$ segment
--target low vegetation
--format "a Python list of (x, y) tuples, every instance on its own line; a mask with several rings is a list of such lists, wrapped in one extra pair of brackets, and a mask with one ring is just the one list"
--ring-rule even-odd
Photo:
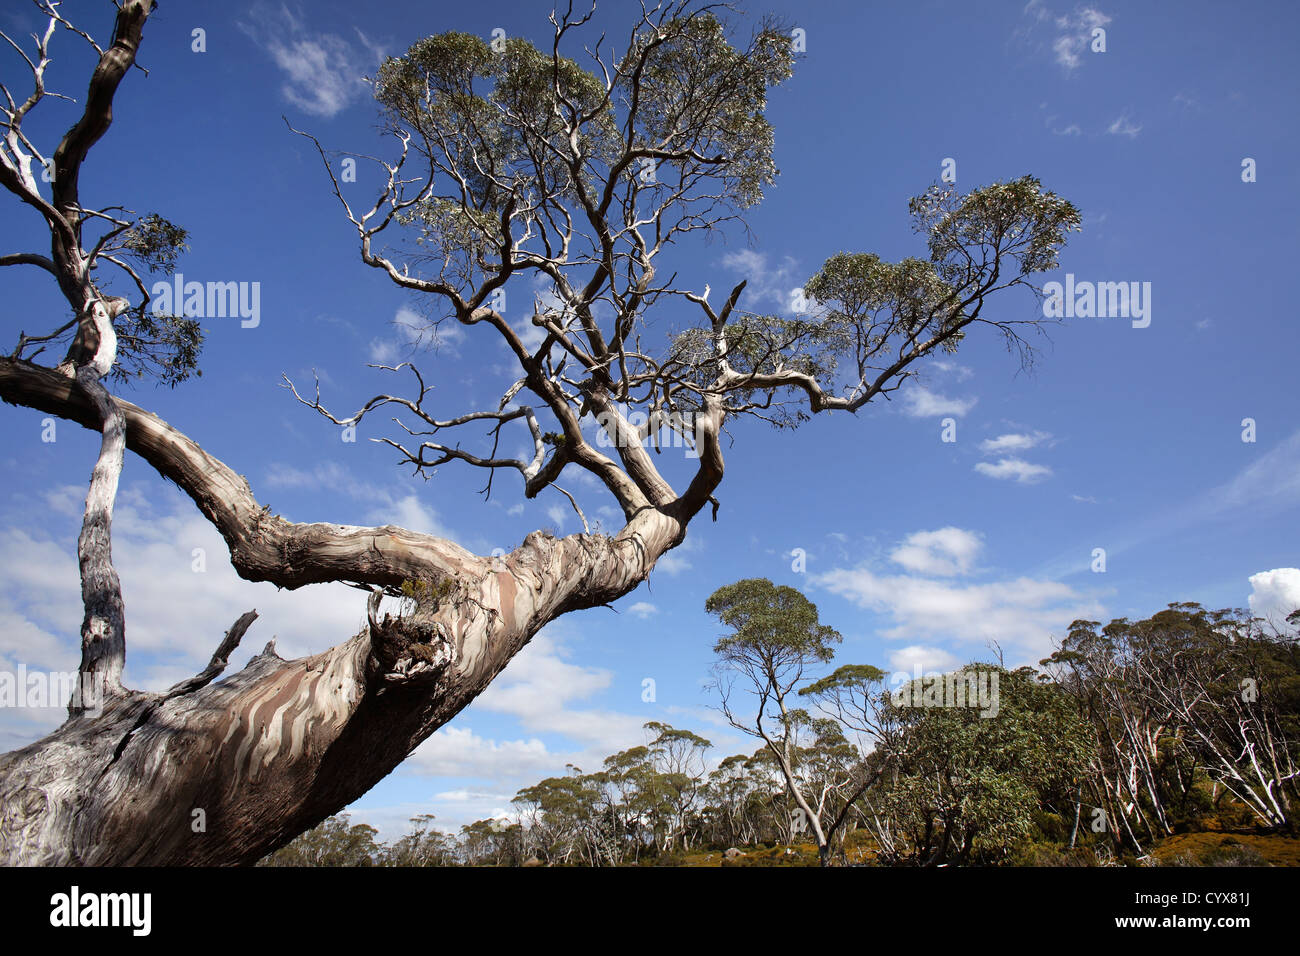
[[(757, 580), (729, 586), (709, 601), (732, 630), (717, 642), (723, 712), (761, 741), (754, 751), (716, 758), (706, 738), (659, 722), (646, 723), (646, 743), (612, 755), (593, 773), (573, 768), (517, 792), (512, 813), (444, 833), (427, 814), (413, 819), (410, 832), (390, 846), (371, 827), (334, 816), (262, 861), (264, 865), (534, 866), (539, 865), (799, 866), (808, 865), (1247, 866), (1300, 864), (1300, 837), (1295, 824), (1300, 730), (1300, 648), (1293, 631), (1239, 613), (1177, 603), (1143, 621), (1075, 622), (1057, 650), (1036, 669), (974, 663), (947, 675), (892, 682), (874, 666), (846, 665), (816, 677), (806, 663), (828, 663), (837, 635), (817, 622), (816, 608), (794, 590)], [(747, 660), (761, 706), (755, 723), (731, 706), (725, 667)], [(955, 702), (950, 692), (983, 681), (981, 697)]]

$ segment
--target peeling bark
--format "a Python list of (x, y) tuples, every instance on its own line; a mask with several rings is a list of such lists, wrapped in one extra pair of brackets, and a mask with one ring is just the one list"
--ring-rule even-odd
[[(421, 419), (403, 442), (384, 439), (421, 472), (453, 460), (484, 469), (517, 468), (529, 499), (550, 486), (576, 501), (556, 483), (570, 465), (594, 477), (620, 503), (626, 524), (614, 537), (585, 533), (559, 539), (537, 531), (501, 560), (475, 555), (451, 541), (398, 528), (288, 522), (259, 503), (245, 479), (161, 418), (104, 390), (116, 360), (114, 321), (131, 303), (97, 289), (91, 277), (96, 258), (127, 268), (103, 246), (131, 223), (81, 205), (80, 166), (111, 125), (114, 95), (134, 63), (153, 0), (120, 0), (111, 44), (99, 54), (81, 114), (53, 154), (52, 199), (43, 198), (31, 172), (40, 155), (22, 131), (23, 118), (43, 97), (48, 42), (59, 24), (86, 38), (47, 0), (38, 0), (50, 21), (30, 59), (34, 90), (27, 101), (0, 103), (0, 185), (42, 216), (51, 236), (50, 255), (0, 255), (0, 266), (35, 265), (52, 273), (77, 319), (67, 355), (55, 369), (22, 359), (26, 344), (52, 341), (73, 326), (21, 341), (10, 358), (0, 358), (0, 399), (80, 423), (102, 435), (78, 546), (84, 608), (82, 674), (104, 682), (103, 713), (70, 706), (68, 721), (51, 736), (0, 758), (0, 864), (246, 864), (254, 861), (358, 798), (478, 695), (543, 626), (566, 612), (608, 604), (636, 588), (708, 503), (716, 516), (724, 463), (719, 437), (731, 416), (786, 414), (783, 405), (804, 400), (812, 411), (856, 409), (901, 385), (912, 362), (953, 343), (972, 322), (992, 324), (1018, 343), (1012, 326), (978, 318), (985, 296), (1024, 279), (998, 280), (1001, 259), (1023, 250), (1012, 241), (964, 260), (991, 265), (962, 275), (948, 294), (898, 302), (884, 332), (858, 337), (857, 384), (834, 396), (801, 368), (802, 332), (757, 343), (768, 358), (741, 372), (731, 366), (733, 314), (746, 283), (738, 283), (719, 312), (703, 296), (684, 293), (709, 319), (700, 343), (661, 363), (642, 353), (637, 331), (649, 302), (681, 290), (655, 284), (656, 258), (675, 238), (734, 218), (715, 209), (754, 198), (725, 184), (752, 175), (771, 181), (762, 156), (746, 172), (746, 149), (714, 156), (680, 146), (761, 105), (747, 82), (689, 85), (681, 112), (693, 125), (647, 145), (632, 105), (619, 155), (594, 183), (582, 128), (600, 112), (555, 108), (538, 123), (525, 111), (509, 118), (533, 155), (550, 157), (535, 170), (539, 192), (501, 181), (473, 149), (473, 175), (501, 189), (499, 245), (477, 251), (467, 287), (448, 258), (437, 278), (422, 278), (375, 251), (382, 232), (433, 193), (436, 164), (471, 196), (459, 159), (406, 129), (395, 130), (402, 152), (373, 208), (355, 213), (343, 196), (323, 148), (316, 144), (339, 201), (357, 233), (362, 260), (406, 291), (439, 296), (456, 323), (496, 331), (523, 372), (496, 408), (438, 421), (421, 404), (428, 390), (417, 370), (418, 398), (378, 395), (347, 420), (331, 415), (316, 399), (298, 399), (336, 424), (355, 424), (376, 408), (396, 405)], [(342, 581), (371, 591), (363, 630), (322, 654), (287, 662), (268, 647), (238, 673), (216, 680), (256, 613), (240, 616), (202, 672), (159, 695), (124, 689), (125, 614), (111, 552), (112, 508), (127, 447), (183, 490), (224, 538), (239, 576), (288, 588)], [(633, 425), (623, 410), (629, 403), (650, 412), (649, 423), (684, 409), (691, 413), (698, 468), (681, 496), (661, 475), (644, 443), (655, 426)], [(542, 309), (531, 320), (546, 336), (533, 350), (490, 303), (507, 282), (531, 274), (551, 281), (565, 308)], [(1078, 222), (1073, 207), (1042, 201), (1035, 180), (1008, 185), (1017, 201), (994, 204), (1013, 220), (971, 234), (1022, 237), (1028, 208), (1035, 231)], [(640, 86), (656, 49), (709, 12), (676, 0), (658, 9), (653, 43), (633, 43), (622, 62), (605, 66), (625, 82)], [(647, 156), (681, 164), (681, 178), (703, 183), (694, 198), (666, 198), (648, 218), (637, 210), (637, 180), (625, 174)], [(738, 54), (765, 90), (789, 73), (782, 49), (757, 35)], [(436, 438), (443, 429), (494, 421), (491, 453), (482, 456)], [(501, 426), (508, 422), (526, 422), (532, 438), (532, 461), (497, 457)], [(382, 614), (382, 598), (418, 581), (434, 597), (404, 615)], [(618, 460), (589, 443), (580, 422), (596, 414)], [(531, 406), (511, 404), (525, 387), (560, 429), (544, 433)], [(693, 77), (698, 66), (669, 51), (658, 67)], [(429, 165), (427, 176), (403, 173), (412, 143)], [(588, 21), (564, 15), (555, 24), (555, 44)], [(545, 254), (526, 248), (516, 230), (541, 230)], [(600, 304), (616, 305), (610, 336), (596, 322)], [(110, 223), (98, 241), (83, 240), (83, 226)], [(878, 328), (872, 313), (851, 316), (859, 328)], [(561, 59), (548, 55), (558, 96)]]
[[(217, 684), (194, 678), (195, 687), (160, 695), (123, 690), (109, 697), (100, 716), (75, 715), (53, 735), (0, 759), (0, 862), (11, 864), (249, 864), (365, 793), (439, 727), (471, 702), (546, 623), (569, 611), (606, 604), (631, 591), (648, 576), (658, 558), (683, 538), (685, 523), (656, 509), (644, 508), (617, 536), (573, 535), (559, 540), (537, 531), (501, 560), (478, 557), (447, 541), (398, 529), (291, 523), (265, 513), (242, 478), (157, 417), (119, 399), (125, 443), (186, 491), (225, 534), (241, 576), (292, 587), (318, 580), (349, 579), (379, 587), (409, 580), (450, 581), (444, 600), (415, 616), (378, 616), (379, 598), (372, 596), (365, 630), (321, 655), (285, 662), (269, 647), (242, 670)], [(0, 358), (0, 397), (95, 427), (99, 412), (84, 390), (55, 371)], [(208, 670), (230, 653), (228, 636)], [(207, 832), (195, 832), (196, 810), (201, 810)]]

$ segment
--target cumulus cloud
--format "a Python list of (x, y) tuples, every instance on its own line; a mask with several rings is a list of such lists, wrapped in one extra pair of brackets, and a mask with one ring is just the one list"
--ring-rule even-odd
[(268, 487), (320, 491), (333, 491), (369, 506), (363, 516), (366, 522), (377, 525), (393, 524), (412, 531), (454, 539), (454, 534), (441, 520), (436, 511), (422, 502), (416, 494), (407, 491), (399, 485), (379, 485), (357, 478), (349, 469), (337, 462), (320, 462), (308, 470), (281, 463), (272, 463), (267, 470), (266, 483)]
[(702, 540), (698, 533), (692, 532), (678, 547), (660, 557), (656, 563), (655, 570), (662, 572), (674, 577), (693, 568), (689, 555), (700, 552), (703, 548)]
[(1031, 463), (1017, 457), (1000, 458), (996, 463), (980, 462), (974, 466), (976, 472), (995, 479), (1012, 480), (1024, 484), (1036, 483), (1052, 475), (1052, 471), (1048, 466)]
[(1097, 601), (1058, 581), (1026, 576), (982, 583), (960, 583), (947, 579), (976, 572), (976, 559), (983, 546), (980, 535), (952, 527), (912, 534), (888, 556), (911, 574), (885, 574), (866, 564), (810, 576), (810, 583), (890, 619), (893, 623), (877, 632), (886, 639), (911, 641), (908, 647), (898, 652), (913, 664), (922, 652), (943, 654), (922, 641), (998, 642), (1002, 647), (1019, 649), (1027, 662), (1036, 662), (1051, 651), (1053, 638), (1061, 637), (1075, 619), (1102, 619), (1104, 610)]
[[(541, 631), (455, 723), (442, 728), (419, 746), (403, 765), (403, 771), (455, 780), (454, 790), (482, 791), (470, 781), (490, 782), (493, 793), (516, 790), (547, 776), (562, 775), (567, 764), (589, 768), (598, 767), (605, 756), (643, 742), (645, 715), (583, 705), (612, 686), (613, 672), (572, 663), (558, 627), (553, 624)], [(435, 809), (441, 819), (450, 815), (461, 823), (496, 815), (502, 802), (480, 797), (476, 800), (441, 802)], [(493, 739), (472, 728), (488, 714), (512, 717), (522, 732), (515, 739)], [(640, 685), (631, 699), (639, 701)]]
[(393, 524), (411, 531), (445, 538), (452, 536), (439, 519), (435, 511), (424, 504), (413, 493), (397, 497), (391, 497), (386, 504), (368, 513), (367, 520), (379, 525), (386, 524)]
[(576, 665), (567, 660), (569, 650), (545, 628), (511, 663), (502, 678), (493, 682), (475, 704), (476, 708), (514, 716), (528, 732), (560, 734), (580, 744), (605, 748), (603, 756), (640, 739), (644, 718), (597, 708), (569, 708), (568, 703), (587, 699), (612, 685), (613, 673), (609, 670)]
[(1098, 604), (1061, 582), (1024, 577), (991, 583), (958, 585), (948, 582), (901, 575), (879, 575), (867, 568), (838, 569), (819, 576), (814, 583), (861, 606), (891, 616), (897, 623), (881, 632), (884, 637), (894, 639), (906, 638), (948, 639), (986, 644), (991, 641), (1023, 650), (1026, 658), (1035, 661), (1051, 652), (1053, 638), (1062, 636), (1072, 621), (1079, 618), (1098, 619), (1103, 611)]
[(977, 398), (963, 399), (953, 398), (934, 392), (923, 386), (915, 383), (902, 396), (904, 413), (911, 417), (939, 417), (948, 416), (961, 417), (967, 414), (977, 402)]
[(1037, 431), (1026, 433), (1012, 433), (1004, 434), (992, 439), (986, 439), (981, 442), (980, 447), (981, 452), (987, 454), (995, 454), (1032, 449), (1052, 436), (1048, 433)]
[(1252, 615), (1268, 620), (1278, 626), (1284, 626), (1288, 615), (1300, 608), (1300, 568), (1279, 568), (1254, 574), (1248, 579), (1252, 589), (1248, 600)]
[(658, 613), (658, 608), (653, 603), (642, 601), (638, 601), (628, 608), (629, 613), (643, 620), (648, 618)]
[[(279, 653), (288, 658), (318, 652), (356, 633), (365, 621), (364, 596), (342, 584), (314, 585), (291, 591), (241, 579), (230, 565), (225, 541), (177, 489), (157, 484), (129, 485), (120, 492), (113, 523), (113, 554), (126, 605), (128, 653), (125, 680), (128, 685), (155, 692), (203, 669), (225, 631), (242, 612), (256, 607), (259, 615), (227, 670), (236, 671), (274, 636)], [(0, 666), (74, 671), (80, 658), (81, 605), (74, 519), (70, 519), (68, 533), (52, 539), (46, 532), (11, 527), (0, 531), (0, 578), (9, 583), (10, 593), (0, 604)], [(27, 743), (53, 728), (48, 723), (6, 708), (0, 715), (0, 735), (12, 743), (25, 734)], [(66, 514), (68, 503), (84, 496), (84, 487), (67, 486), (51, 494), (51, 511)], [(60, 712), (54, 726), (67, 715)]]
[(964, 575), (969, 572), (983, 544), (978, 534), (951, 526), (936, 530), (916, 532), (905, 539), (903, 543), (890, 554), (891, 560), (910, 571), (922, 574), (940, 576)]
[(447, 725), (437, 731), (416, 749), (403, 767), (441, 777), (499, 780), (547, 773), (562, 765), (567, 755), (552, 753), (538, 737), (499, 741), (482, 737), (469, 728)]
[(892, 669), (910, 674), (936, 672), (947, 672), (959, 667), (960, 660), (944, 649), (931, 646), (911, 645), (892, 652), (889, 657), (889, 664)]

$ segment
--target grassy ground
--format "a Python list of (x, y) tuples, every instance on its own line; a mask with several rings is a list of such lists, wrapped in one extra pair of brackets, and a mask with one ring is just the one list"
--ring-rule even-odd
[[(1236, 832), (1207, 831), (1174, 835), (1155, 845), (1142, 865), (1173, 866), (1277, 866), (1300, 867), (1300, 837), (1242, 831)], [(815, 844), (807, 843), (787, 846), (737, 846), (743, 855), (728, 859), (721, 849), (702, 849), (683, 854), (661, 864), (691, 867), (747, 866), (817, 866), (818, 860)], [(1089, 850), (1080, 849), (1070, 852), (1058, 847), (1039, 845), (1019, 857), (1019, 865), (1042, 866), (1096, 866), (1096, 859)], [(847, 857), (853, 863), (871, 863), (875, 859), (869, 841), (855, 833), (850, 836)]]

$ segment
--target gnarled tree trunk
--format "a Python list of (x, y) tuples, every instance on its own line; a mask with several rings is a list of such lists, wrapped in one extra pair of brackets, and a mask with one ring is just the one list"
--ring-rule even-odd
[[(449, 542), (399, 529), (289, 523), (258, 506), (242, 478), (155, 416), (120, 399), (128, 446), (181, 486), (223, 532), (240, 575), (289, 587), (342, 577), (384, 587), (410, 580), (432, 582), (445, 597), (413, 616), (380, 615), (377, 591), (369, 601), (369, 623), (361, 632), (318, 656), (283, 661), (270, 645), (240, 672), (211, 684), (252, 615), (242, 618), (206, 673), (161, 695), (108, 687), (101, 715), (76, 714), (53, 735), (0, 759), (0, 861), (9, 864), (249, 864), (359, 797), (397, 766), (421, 741), (471, 702), (546, 623), (568, 611), (605, 604), (631, 591), (648, 575), (658, 557), (682, 539), (685, 522), (650, 507), (639, 513), (616, 538), (587, 534), (558, 539), (537, 532), (503, 559), (480, 558)], [(97, 413), (72, 380), (36, 365), (0, 359), (0, 397), (93, 426)]]

